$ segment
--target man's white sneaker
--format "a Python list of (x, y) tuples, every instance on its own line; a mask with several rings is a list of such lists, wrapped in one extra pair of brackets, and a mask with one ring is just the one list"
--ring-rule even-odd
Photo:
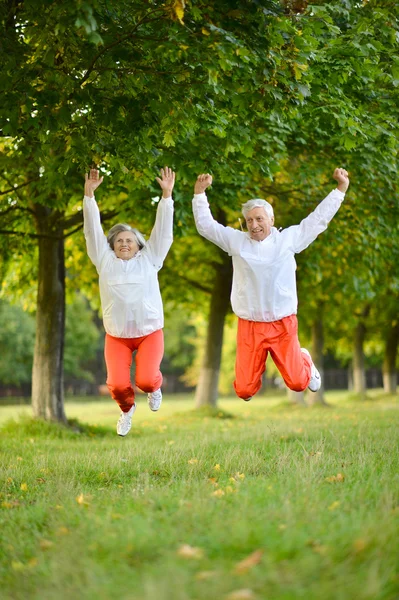
[(131, 428), (131, 423), (133, 415), (136, 409), (136, 404), (135, 402), (127, 413), (122, 411), (118, 421), (116, 430), (118, 435), (123, 436), (127, 435)]
[(315, 366), (308, 350), (304, 348), (301, 348), (301, 351), (307, 355), (308, 355), (311, 361), (311, 379), (308, 386), (308, 389), (313, 392), (316, 392), (320, 389), (321, 385), (321, 377), (319, 372)]
[(153, 392), (148, 394), (148, 402), (149, 406), (152, 411), (158, 411), (161, 405), (162, 401), (162, 394), (161, 389), (158, 389)]

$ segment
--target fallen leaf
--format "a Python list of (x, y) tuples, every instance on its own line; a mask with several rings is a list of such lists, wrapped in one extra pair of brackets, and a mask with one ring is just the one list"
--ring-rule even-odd
[(234, 591), (229, 594), (226, 596), (226, 600), (253, 600), (255, 597), (254, 592), (250, 589), (240, 589), (235, 591)]
[(65, 535), (69, 534), (69, 529), (67, 527), (63, 526), (62, 526), (58, 528), (57, 533), (59, 535)]
[(28, 485), (26, 483), (22, 483), (20, 486), (20, 489), (23, 491), (27, 491), (28, 489)]
[(202, 558), (204, 553), (202, 549), (198, 547), (193, 547), (187, 544), (184, 544), (178, 549), (177, 554), (182, 558), (198, 560)]
[(39, 545), (42, 550), (46, 550), (52, 547), (55, 544), (51, 541), (46, 539), (42, 539), (41, 541), (40, 539)]
[(341, 473), (339, 473), (335, 476), (332, 476), (325, 478), (325, 481), (333, 483), (338, 482), (343, 482), (345, 479), (345, 475)]
[(89, 496), (85, 496), (84, 494), (80, 494), (80, 495), (76, 497), (76, 501), (79, 505), (84, 506), (89, 506), (91, 498), (93, 497)]
[(221, 489), (219, 489), (217, 490), (212, 493), (212, 495), (217, 497), (221, 497), (225, 495), (225, 492)]
[(340, 502), (338, 501), (334, 501), (328, 508), (328, 510), (332, 511), (336, 509), (340, 504)]
[(11, 501), (3, 501), (1, 505), (4, 508), (10, 509), (13, 508), (20, 506), (20, 505), (19, 501), (15, 500)]
[(188, 459), (188, 464), (196, 464), (198, 463), (198, 459), (194, 458), (193, 458), (189, 460)]
[(264, 551), (261, 549), (256, 550), (240, 562), (236, 564), (235, 569), (234, 569), (236, 573), (241, 574), (245, 573), (249, 570), (255, 566), (260, 563)]
[(213, 470), (218, 471), (222, 470), (221, 469), (220, 464), (216, 464), (213, 468)]
[(366, 549), (368, 545), (368, 541), (367, 540), (363, 538), (358, 538), (360, 539), (356, 539), (353, 544), (353, 547), (356, 553), (358, 553), (362, 552)]
[(204, 580), (209, 579), (216, 576), (218, 572), (214, 571), (200, 571), (195, 576), (197, 580)]

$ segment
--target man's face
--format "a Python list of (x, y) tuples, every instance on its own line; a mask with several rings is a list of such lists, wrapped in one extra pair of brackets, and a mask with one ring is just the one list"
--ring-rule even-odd
[(251, 238), (257, 241), (261, 241), (265, 239), (270, 233), (272, 227), (274, 223), (274, 217), (269, 217), (263, 207), (256, 207), (247, 213), (246, 220), (247, 228)]
[(123, 231), (118, 233), (114, 241), (114, 249), (115, 255), (119, 258), (124, 260), (128, 260), (134, 257), (137, 252), (139, 251), (139, 247), (136, 241), (135, 237), (133, 233), (128, 231)]

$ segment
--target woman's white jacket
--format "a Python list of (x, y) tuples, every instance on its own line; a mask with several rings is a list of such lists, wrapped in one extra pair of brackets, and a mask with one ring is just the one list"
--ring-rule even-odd
[(89, 257), (95, 266), (99, 275), (99, 284), (104, 326), (107, 333), (115, 337), (126, 338), (142, 337), (162, 328), (164, 324), (163, 307), (157, 275), (169, 250), (173, 240), (173, 198), (161, 199), (158, 204), (155, 224), (145, 247), (129, 260), (118, 259), (109, 245), (101, 225), (99, 208), (94, 198), (85, 196), (83, 204), (84, 218), (84, 232)]

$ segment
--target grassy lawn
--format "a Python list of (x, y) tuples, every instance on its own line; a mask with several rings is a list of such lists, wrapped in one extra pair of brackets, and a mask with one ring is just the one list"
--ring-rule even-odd
[(166, 396), (160, 413), (152, 414), (141, 396), (129, 436), (120, 439), (114, 431), (119, 412), (111, 400), (67, 402), (67, 415), (81, 424), (71, 429), (29, 420), (30, 407), (0, 407), (1, 464), (0, 523), (0, 597), (15, 600), (79, 599), (180, 600), (287, 600), (295, 598), (322, 600), (399, 599), (399, 439), (399, 400), (377, 392), (366, 402), (360, 404), (343, 393), (327, 393), (330, 408), (302, 408), (285, 404), (285, 397), (257, 398), (247, 404), (234, 399), (221, 400), (219, 415), (193, 412), (193, 400)]

